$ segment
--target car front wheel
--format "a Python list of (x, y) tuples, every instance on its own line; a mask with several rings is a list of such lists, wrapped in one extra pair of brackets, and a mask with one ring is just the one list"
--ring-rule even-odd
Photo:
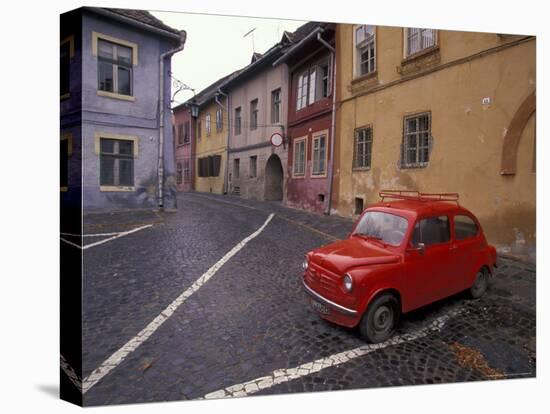
[(471, 298), (476, 299), (481, 297), (486, 291), (488, 287), (489, 281), (489, 273), (486, 268), (481, 268), (478, 272), (475, 280), (469, 291)]
[(395, 296), (391, 294), (383, 294), (372, 301), (360, 322), (360, 332), (362, 337), (370, 343), (377, 343), (385, 341), (391, 337), (394, 333), (398, 323), (400, 311), (399, 310), (399, 303)]

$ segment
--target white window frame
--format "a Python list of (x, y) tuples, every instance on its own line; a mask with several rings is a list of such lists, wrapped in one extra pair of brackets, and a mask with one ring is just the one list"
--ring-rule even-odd
[[(296, 138), (293, 141), (293, 157), (292, 174), (293, 178), (303, 178), (306, 176), (307, 156), (307, 136)], [(297, 156), (298, 154), (297, 147), (302, 144), (303, 142), (303, 159), (300, 164), (297, 161)], [(297, 172), (297, 165), (301, 165), (301, 170)]]
[[(376, 42), (377, 27), (370, 25), (355, 25), (353, 34), (354, 48), (354, 71), (355, 77), (365, 76), (377, 72), (377, 61), (376, 57), (377, 53)], [(369, 56), (367, 60), (367, 70), (363, 72), (361, 59), (362, 51), (366, 49), (369, 50)], [(358, 39), (358, 30), (362, 30), (364, 34), (362, 38)], [(370, 63), (371, 59), (373, 61), (372, 70)], [(372, 57), (370, 51), (372, 46)]]
[(297, 98), (296, 109), (299, 110), (305, 108), (308, 104), (308, 93), (309, 73), (309, 69), (305, 71), (298, 75), (297, 84), (297, 94), (296, 100)]
[[(327, 176), (328, 148), (328, 130), (324, 130), (316, 132), (312, 135), (311, 156), (311, 178), (323, 178)], [(320, 153), (321, 151), (320, 143), (322, 138), (324, 138), (324, 155), (322, 159), (323, 161), (323, 170), (318, 169), (321, 161)]]

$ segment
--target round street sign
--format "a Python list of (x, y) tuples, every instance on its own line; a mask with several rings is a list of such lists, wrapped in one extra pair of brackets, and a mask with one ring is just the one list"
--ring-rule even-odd
[(273, 146), (278, 147), (283, 144), (283, 136), (279, 133), (273, 133), (271, 137), (271, 142)]

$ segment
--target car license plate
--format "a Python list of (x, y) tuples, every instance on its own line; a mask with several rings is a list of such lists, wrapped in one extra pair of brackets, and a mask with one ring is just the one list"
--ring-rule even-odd
[(311, 300), (311, 305), (313, 309), (322, 314), (326, 315), (330, 313), (330, 309), (326, 306), (325, 305), (314, 300)]

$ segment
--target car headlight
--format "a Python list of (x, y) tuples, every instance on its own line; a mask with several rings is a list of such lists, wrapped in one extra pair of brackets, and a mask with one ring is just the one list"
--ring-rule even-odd
[(344, 276), (343, 281), (343, 286), (345, 291), (349, 292), (352, 290), (353, 284), (353, 280), (351, 276), (347, 272)]
[(304, 271), (306, 271), (308, 268), (308, 262), (307, 258), (305, 258), (302, 265)]

